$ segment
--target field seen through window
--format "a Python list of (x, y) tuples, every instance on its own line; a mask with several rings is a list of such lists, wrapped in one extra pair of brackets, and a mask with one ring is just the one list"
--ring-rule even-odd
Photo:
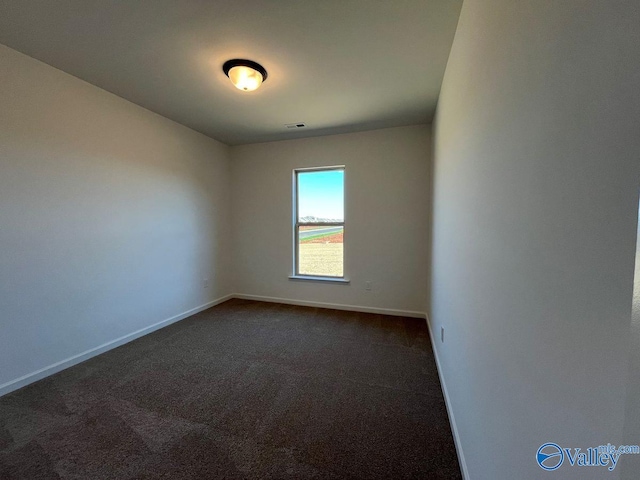
[(321, 275), (343, 277), (343, 248), (344, 226), (301, 226), (299, 233), (299, 273), (305, 275)]

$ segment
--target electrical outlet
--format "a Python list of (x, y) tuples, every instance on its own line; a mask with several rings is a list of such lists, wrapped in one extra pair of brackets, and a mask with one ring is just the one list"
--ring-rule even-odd
[(444, 327), (441, 327), (441, 342), (444, 343), (444, 336), (445, 332)]
[(209, 286), (209, 280), (208, 278), (204, 278), (203, 281), (203, 288), (208, 288)]
[(366, 281), (365, 284), (365, 290), (370, 291), (372, 290), (372, 282), (370, 281)]

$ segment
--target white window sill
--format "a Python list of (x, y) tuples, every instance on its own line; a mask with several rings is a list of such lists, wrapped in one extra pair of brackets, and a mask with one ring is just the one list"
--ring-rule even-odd
[(349, 284), (351, 281), (345, 278), (333, 277), (318, 276), (298, 275), (291, 275), (288, 277), (290, 280), (301, 281), (312, 281), (334, 283), (345, 284)]

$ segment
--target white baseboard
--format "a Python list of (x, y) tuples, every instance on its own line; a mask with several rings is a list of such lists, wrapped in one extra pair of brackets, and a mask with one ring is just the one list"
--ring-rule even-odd
[(229, 294), (154, 324), (93, 348), (23, 376), (0, 385), (0, 397), (6, 394), (77, 364), (136, 339), (216, 305), (233, 298), (233, 294)]
[(426, 315), (424, 312), (400, 310), (371, 307), (338, 304), (290, 299), (274, 297), (243, 294), (237, 293), (233, 295), (234, 298), (284, 304), (303, 306), (351, 311), (398, 316), (418, 318), (426, 319)]
[(430, 320), (428, 315), (425, 315), (437, 368), (440, 381), (444, 397), (449, 420), (453, 435), (463, 480), (470, 480), (466, 462), (463, 452), (461, 443), (456, 423), (448, 393), (445, 380), (443, 376), (442, 370), (437, 351), (433, 332)]

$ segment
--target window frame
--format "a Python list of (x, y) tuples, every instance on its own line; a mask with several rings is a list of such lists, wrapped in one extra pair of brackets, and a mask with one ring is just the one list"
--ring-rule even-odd
[(311, 167), (299, 168), (293, 169), (293, 220), (292, 224), (293, 250), (293, 274), (288, 278), (298, 280), (315, 280), (344, 283), (349, 283), (345, 274), (345, 262), (346, 252), (345, 242), (343, 239), (343, 272), (342, 276), (336, 276), (312, 274), (303, 274), (299, 272), (299, 230), (301, 226), (342, 226), (343, 230), (343, 236), (346, 229), (346, 211), (344, 211), (344, 219), (340, 222), (299, 222), (298, 216), (299, 206), (299, 186), (298, 177), (299, 173), (309, 173), (327, 171), (342, 171), (344, 176), (343, 185), (343, 210), (346, 203), (346, 170), (345, 165), (335, 165), (333, 166)]

